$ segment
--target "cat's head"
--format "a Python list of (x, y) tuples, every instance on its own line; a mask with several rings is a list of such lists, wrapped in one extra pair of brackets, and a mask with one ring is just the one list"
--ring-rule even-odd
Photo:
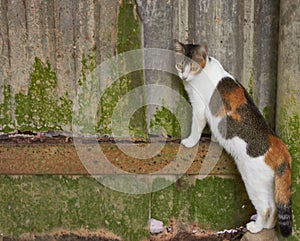
[(207, 46), (198, 45), (190, 44), (184, 44), (178, 41), (179, 40), (174, 40), (174, 50), (176, 51), (175, 60), (175, 66), (178, 72), (179, 77), (183, 80), (185, 81), (189, 81), (193, 79), (196, 75), (200, 74), (200, 73), (206, 65), (207, 55), (208, 51)]

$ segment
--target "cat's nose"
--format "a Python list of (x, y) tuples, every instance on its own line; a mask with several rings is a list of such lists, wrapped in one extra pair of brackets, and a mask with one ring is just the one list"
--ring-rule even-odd
[(187, 74), (183, 74), (182, 77), (183, 80), (185, 80), (189, 77), (188, 76)]

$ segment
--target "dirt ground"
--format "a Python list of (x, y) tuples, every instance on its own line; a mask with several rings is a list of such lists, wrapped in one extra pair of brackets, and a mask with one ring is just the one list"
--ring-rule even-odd
[(121, 241), (122, 239), (108, 231), (102, 230), (101, 230), (94, 232), (90, 232), (86, 230), (82, 230), (75, 232), (71, 232), (61, 231), (54, 233), (36, 235), (30, 234), (25, 234), (18, 238), (13, 238), (3, 237), (2, 240), (0, 236), (0, 241)]
[[(158, 235), (153, 235), (150, 237), (150, 241), (240, 241), (244, 233), (243, 231), (239, 231), (234, 233), (212, 234), (207, 234), (204, 232), (199, 234), (195, 234), (187, 232), (181, 232), (172, 237), (171, 235), (166, 235), (162, 234)], [(103, 236), (96, 235), (92, 235), (82, 236), (78, 234), (73, 233), (65, 234), (39, 235), (28, 237), (13, 238), (3, 237), (2, 240), (5, 241), (120, 241), (123, 239), (117, 238), (111, 238)], [(147, 240), (142, 240), (145, 241)]]
[[(146, 238), (141, 241), (240, 241), (245, 233), (246, 233), (246, 229), (244, 227), (228, 230), (218, 232), (214, 231), (203, 230), (196, 224), (191, 225), (183, 227), (176, 219), (171, 219), (168, 227), (164, 227), (164, 231), (158, 234), (150, 234), (150, 239)], [(102, 229), (94, 231), (93, 232), (85, 229), (79, 229), (81, 230), (71, 232), (62, 230), (51, 233), (41, 234), (36, 235), (30, 234), (25, 234), (18, 238), (0, 237), (0, 241), (122, 241), (123, 239), (109, 231)], [(140, 240), (131, 240), (134, 241), (138, 241)]]
[(170, 227), (166, 228), (163, 232), (157, 235), (151, 235), (150, 241), (240, 241), (243, 236), (246, 232), (246, 230), (244, 227), (228, 230), (218, 232), (214, 231), (203, 230), (196, 224), (184, 228), (174, 219), (170, 219)]

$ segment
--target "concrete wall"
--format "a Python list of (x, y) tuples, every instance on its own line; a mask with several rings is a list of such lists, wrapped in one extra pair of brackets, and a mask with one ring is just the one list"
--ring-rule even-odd
[[(71, 130), (72, 110), (74, 99), (88, 76), (97, 66), (116, 54), (143, 47), (171, 49), (173, 38), (186, 42), (204, 42), (208, 44), (210, 55), (219, 59), (226, 69), (239, 79), (250, 93), (271, 126), (282, 136), (289, 146), (294, 162), (293, 167), (294, 177), (294, 210), (295, 226), (294, 239), (299, 239), (300, 212), (298, 191), (299, 187), (299, 111), (300, 102), (299, 61), (300, 1), (277, 0), (273, 1), (255, 0), (246, 1), (174, 0), (132, 0), (115, 1), (107, 0), (55, 0), (51, 1), (37, 0), (16, 1), (10, 0), (0, 0), (0, 132), (31, 131), (45, 131), (50, 129)], [(20, 210), (26, 210), (37, 192), (42, 196), (41, 183), (52, 182), (66, 190), (64, 198), (71, 204), (66, 206), (66, 222), (61, 216), (61, 212), (55, 213), (55, 220), (48, 230), (63, 223), (67, 228), (71, 221), (75, 223), (72, 227), (91, 224), (84, 221), (88, 218), (97, 219), (94, 213), (85, 213), (85, 208), (78, 210), (83, 220), (74, 220), (74, 214), (69, 212), (78, 203), (69, 196), (82, 195), (82, 201), (89, 203), (81, 189), (91, 185), (85, 178), (79, 181), (47, 177), (19, 180), (1, 177), (1, 197), (6, 196), (5, 203), (1, 201), (0, 231), (4, 230), (8, 235), (13, 234), (15, 225), (20, 225), (12, 216)], [(111, 132), (110, 119), (115, 106), (128, 91), (140, 85), (153, 83), (164, 84), (184, 95), (183, 89), (178, 78), (170, 74), (157, 71), (146, 71), (142, 73), (134, 73), (123, 78), (108, 89), (98, 108), (96, 132), (104, 134)], [(166, 207), (166, 211), (155, 207), (153, 212), (157, 218), (162, 218), (165, 222), (171, 216), (179, 217), (184, 213), (184, 221), (189, 221), (188, 215), (197, 221), (209, 219), (200, 206), (192, 207), (204, 181), (198, 180), (192, 194), (187, 198), (188, 192), (179, 193), (175, 184), (165, 193), (158, 193), (136, 200), (144, 203), (153, 202)], [(141, 110), (131, 123), (131, 129), (134, 135), (143, 136), (147, 131), (147, 126), (158, 109), (149, 108)], [(209, 180), (203, 195), (212, 193), (214, 185), (220, 185), (220, 190), (226, 191), (235, 181), (228, 181), (221, 179)], [(179, 128), (164, 110), (160, 110), (157, 116), (171, 135), (177, 132), (172, 129)], [(230, 215), (237, 215), (237, 205), (234, 201), (237, 190), (235, 185), (229, 194)], [(105, 216), (99, 225), (113, 229), (121, 223), (123, 214), (120, 220), (106, 222)], [(18, 202), (20, 196), (27, 192), (22, 183), (38, 191), (29, 194), (23, 202)], [(17, 230), (17, 234), (28, 231), (47, 231), (42, 228), (30, 229), (30, 223)], [(144, 213), (138, 230), (143, 230), (148, 218), (148, 213)], [(183, 199), (170, 210), (166, 200), (179, 200)], [(210, 224), (217, 223), (219, 228), (223, 228), (222, 221), (213, 219), (206, 223)], [(144, 237), (145, 231), (137, 234), (133, 231), (127, 237)], [(17, 194), (9, 193), (11, 186), (21, 191)], [(23, 219), (26, 225), (28, 215), (35, 215), (24, 211)], [(188, 205), (188, 212), (180, 212), (178, 207), (183, 208)], [(243, 219), (235, 218), (230, 225), (234, 225)], [(69, 192), (68, 183), (77, 186)], [(41, 205), (48, 205), (47, 199), (40, 201)], [(55, 196), (55, 190), (49, 189), (50, 196)], [(9, 209), (9, 202), (13, 202), (15, 209)], [(129, 231), (136, 228), (129, 223)], [(145, 92), (145, 97), (151, 100), (151, 96)], [(98, 206), (98, 199), (91, 203)], [(63, 208), (65, 204), (61, 203), (57, 208)], [(91, 193), (98, 188), (96, 183)], [(119, 235), (124, 231), (116, 229)], [(51, 207), (56, 208), (54, 201)], [(82, 186), (80, 182), (88, 182)]]
[[(0, 5), (0, 73), (1, 101), (4, 102), (4, 85), (9, 85), (11, 89), (10, 104), (7, 108), (11, 111), (9, 120), (3, 120), (0, 126), (1, 129), (17, 130), (22, 123), (18, 123), (15, 114), (16, 105), (14, 95), (20, 93), (27, 94), (31, 81), (31, 74), (36, 56), (44, 63), (48, 60), (57, 78), (56, 92), (61, 96), (68, 92), (70, 100), (74, 100), (78, 90), (78, 83), (82, 77), (82, 72), (91, 70), (91, 66), (84, 65), (82, 56), (95, 55), (95, 64), (99, 64), (118, 53), (135, 48), (145, 47), (172, 48), (172, 39), (176, 38), (184, 42), (203, 42), (208, 44), (210, 54), (220, 60), (224, 67), (240, 80), (249, 91), (271, 126), (275, 129), (275, 119), (277, 130), (282, 123), (276, 103), (281, 104), (280, 98), (285, 99), (281, 82), (284, 65), (279, 63), (288, 63), (292, 59), (288, 57), (287, 61), (283, 61), (283, 57), (278, 58), (278, 45), (282, 51), (287, 38), (297, 43), (297, 21), (292, 22), (290, 29), (296, 30), (287, 37), (286, 31), (281, 28), (279, 37), (279, 20), (284, 25), (287, 20), (282, 13), (286, 4), (280, 7), (279, 0), (273, 1), (216, 1), (147, 1), (137, 0), (136, 4), (132, 1), (63, 1), (9, 1), (1, 0)], [(182, 87), (176, 78), (170, 74), (145, 71), (145, 80), (141, 79), (138, 84), (132, 84), (131, 88), (144, 82), (148, 83), (162, 83), (182, 92)], [(120, 13), (128, 8), (123, 6), (129, 6), (130, 10), (120, 20)], [(140, 18), (140, 23), (126, 24), (130, 19), (136, 21)], [(149, 106), (148, 122), (154, 116)], [(298, 83), (290, 78), (293, 83), (295, 89), (299, 88)], [(123, 43), (126, 38), (130, 40), (126, 43), (127, 49)], [(137, 29), (140, 24), (142, 33)], [(288, 48), (292, 53), (298, 53)], [(11, 128), (5, 128), (8, 123)], [(132, 41), (137, 44), (129, 45)], [(298, 4), (292, 4), (292, 8)], [(299, 106), (295, 103), (295, 109)], [(63, 126), (70, 129), (68, 125)], [(290, 63), (296, 68), (295, 64)]]

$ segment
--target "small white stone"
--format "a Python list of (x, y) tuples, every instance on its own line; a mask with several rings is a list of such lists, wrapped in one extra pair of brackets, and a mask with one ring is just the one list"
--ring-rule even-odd
[(164, 228), (163, 226), (163, 222), (159, 220), (154, 219), (150, 219), (150, 233), (155, 234), (157, 234), (163, 232)]

